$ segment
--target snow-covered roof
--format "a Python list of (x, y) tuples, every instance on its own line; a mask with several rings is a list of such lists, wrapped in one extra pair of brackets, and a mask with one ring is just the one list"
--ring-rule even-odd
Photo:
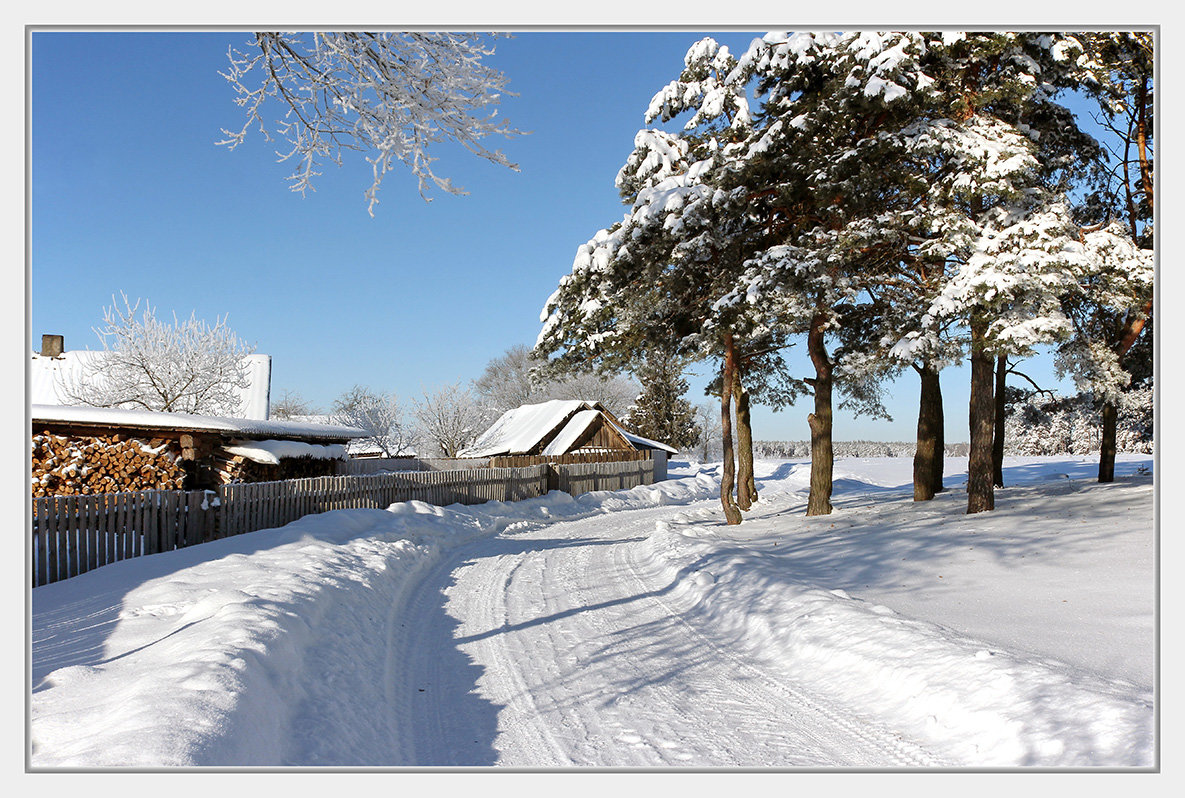
[(528, 453), (569, 418), (578, 411), (595, 409), (590, 403), (580, 400), (552, 400), (541, 403), (521, 406), (507, 411), (462, 454), (467, 457), (485, 457)]
[(289, 458), (310, 457), (314, 459), (347, 459), (348, 455), (345, 445), (339, 444), (320, 445), (288, 440), (263, 440), (261, 441), (236, 441), (221, 448), (229, 454), (241, 456), (260, 464), (278, 465), (281, 458)]
[(663, 450), (671, 454), (678, 454), (678, 450), (675, 448), (663, 443), (655, 441), (627, 432), (619, 426), (615, 425), (616, 429), (636, 448), (643, 449), (656, 449)]
[(226, 433), (241, 437), (263, 437), (283, 439), (342, 441), (365, 436), (365, 431), (349, 426), (286, 421), (204, 416), (153, 411), (59, 405), (34, 404), (31, 408), (31, 418), (35, 428), (39, 422), (54, 422), (93, 426), (150, 428), (190, 431)]
[(526, 405), (507, 411), (471, 446), (461, 453), (466, 457), (485, 457), (531, 453), (546, 441), (542, 454), (557, 455), (566, 452), (590, 427), (601, 416), (635, 448), (663, 449), (671, 453), (678, 451), (666, 445), (629, 433), (598, 403), (581, 400), (552, 400), (542, 403)]
[[(98, 361), (107, 355), (104, 351), (75, 350), (63, 352), (60, 357), (47, 357), (37, 353), (32, 354), (29, 373), (30, 403), (36, 405), (68, 405), (69, 401), (62, 392), (62, 386), (79, 380)], [(271, 357), (265, 354), (252, 354), (245, 357), (244, 362), (247, 372), (248, 387), (238, 390), (242, 402), (241, 417), (261, 420), (269, 418)]]
[(558, 455), (567, 452), (576, 442), (597, 420), (602, 414), (596, 410), (589, 409), (576, 412), (568, 421), (560, 431), (544, 449), (542, 453), (546, 455)]

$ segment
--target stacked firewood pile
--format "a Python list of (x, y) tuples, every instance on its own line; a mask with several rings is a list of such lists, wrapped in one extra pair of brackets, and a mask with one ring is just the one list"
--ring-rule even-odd
[(250, 482), (251, 483), (333, 475), (337, 473), (336, 461), (309, 457), (291, 457), (281, 458), (279, 464), (269, 464), (256, 462), (241, 455), (232, 455), (222, 450), (212, 457), (217, 482), (221, 484)]
[(165, 439), (140, 439), (117, 434), (99, 437), (64, 437), (44, 431), (32, 436), (31, 458), (32, 462), (31, 483), (33, 497), (109, 493), (157, 489), (168, 490), (182, 489), (185, 475), (176, 445)]

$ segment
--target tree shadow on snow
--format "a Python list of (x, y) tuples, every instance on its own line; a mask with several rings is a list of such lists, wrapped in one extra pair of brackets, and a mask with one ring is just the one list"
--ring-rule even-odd
[[(928, 502), (914, 502), (911, 495), (889, 495), (888, 488), (833, 494), (834, 513), (807, 518), (805, 498), (790, 505), (776, 499), (757, 503), (745, 519), (755, 539), (715, 550), (716, 562), (744, 563), (743, 569), (749, 577), (767, 581), (771, 588), (788, 583), (857, 591), (871, 587), (902, 589), (907, 585), (929, 586), (936, 578), (932, 564), (959, 552), (972, 551), (1007, 567), (1018, 567), (1032, 557), (1057, 558), (1096, 547), (1104, 539), (1127, 533), (1127, 526), (1099, 524), (1119, 512), (1103, 495), (1145, 481), (1150, 484), (1151, 477), (1126, 478), (1102, 485), (1086, 480), (1044, 478), (1039, 484), (1022, 484), (1026, 466), (1005, 473), (1006, 488), (996, 490), (996, 508), (988, 513), (966, 514), (966, 489), (951, 486)], [(1084, 494), (1101, 490), (1100, 501), (1058, 501), (1069, 494)], [(745, 534), (743, 525), (728, 533), (735, 537)], [(1148, 524), (1155, 522), (1149, 505)], [(760, 523), (777, 519), (777, 526)]]

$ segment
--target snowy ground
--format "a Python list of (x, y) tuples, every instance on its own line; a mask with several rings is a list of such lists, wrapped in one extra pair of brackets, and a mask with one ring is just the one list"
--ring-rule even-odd
[(31, 768), (506, 766), (514, 768), (1148, 768), (1156, 766), (1156, 574), (1152, 457), (1119, 457), (1115, 484), (1098, 485), (1090, 458), (1009, 458), (995, 512), (965, 516), (965, 460), (947, 460), (947, 490), (931, 503), (912, 503), (908, 458), (838, 461), (833, 515), (805, 518), (808, 465), (797, 460), (759, 463), (761, 500), (739, 528), (721, 524), (716, 467), (673, 463), (671, 481), (631, 490), (448, 509), (408, 502), (383, 510), (338, 511), (181, 551), (123, 562), (32, 591), (29, 743)]

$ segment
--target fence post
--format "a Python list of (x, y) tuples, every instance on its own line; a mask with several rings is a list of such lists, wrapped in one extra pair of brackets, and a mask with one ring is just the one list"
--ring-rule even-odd
[(46, 527), (49, 545), (48, 576), (49, 581), (56, 581), (63, 578), (61, 557), (64, 553), (65, 542), (64, 537), (60, 532), (59, 516), (61, 512), (61, 501), (56, 497), (47, 497), (46, 504), (46, 516), (44, 520)]
[(48, 541), (47, 537), (48, 501), (42, 498), (35, 498), (32, 510), (33, 515), (32, 522), (33, 523), (35, 568), (32, 577), (34, 586), (44, 584), (47, 580)]

